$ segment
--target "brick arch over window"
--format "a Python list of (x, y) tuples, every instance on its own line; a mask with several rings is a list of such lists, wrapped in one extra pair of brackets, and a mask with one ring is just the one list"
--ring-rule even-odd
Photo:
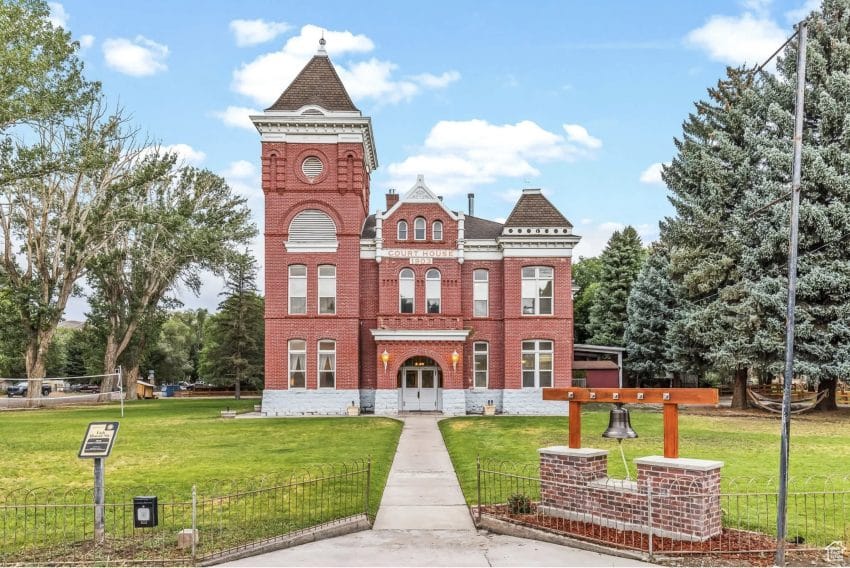
[[(393, 378), (393, 384), (394, 384), (399, 371), (405, 362), (412, 358), (419, 356), (429, 357), (436, 362), (442, 373), (445, 381), (446, 375), (451, 369), (451, 364), (448, 359), (455, 348), (453, 347), (446, 353), (441, 353), (427, 347), (407, 347), (396, 355), (394, 353), (388, 366), (387, 372), (388, 376)], [(380, 352), (378, 355), (378, 361), (380, 364)]]
[(323, 211), (318, 209), (305, 209), (296, 214), (290, 223), (288, 233), (288, 241), (308, 243), (317, 242), (336, 242), (337, 228), (335, 223), (332, 218)]
[(330, 217), (336, 228), (337, 235), (342, 234), (344, 225), (342, 219), (336, 210), (329, 206), (327, 202), (314, 199), (307, 199), (297, 203), (286, 210), (278, 219), (280, 220), (277, 226), (283, 231), (288, 231), (293, 219), (300, 213), (305, 210), (311, 209), (318, 210)]

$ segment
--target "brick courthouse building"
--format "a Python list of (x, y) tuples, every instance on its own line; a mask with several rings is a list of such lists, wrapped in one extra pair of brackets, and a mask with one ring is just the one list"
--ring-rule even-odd
[(504, 413), (564, 413), (561, 403), (542, 402), (541, 387), (570, 385), (573, 355), (571, 279), (571, 253), (579, 238), (572, 233), (572, 225), (537, 189), (525, 189), (504, 225), (448, 209), (419, 176), (407, 193), (386, 195), (386, 205), (370, 215), (370, 175), (378, 166), (371, 121), (355, 107), (322, 47), (272, 106), (252, 119), (262, 140), (262, 185), (265, 197), (266, 360), (263, 411), (269, 414), (344, 414), (351, 404), (382, 415), (407, 411), (439, 411), (449, 415), (480, 411), (488, 402)]

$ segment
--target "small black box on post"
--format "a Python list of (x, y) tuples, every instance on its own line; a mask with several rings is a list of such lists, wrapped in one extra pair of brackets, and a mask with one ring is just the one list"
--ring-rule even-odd
[(158, 498), (155, 496), (141, 496), (133, 498), (133, 519), (135, 528), (141, 528), (154, 527), (158, 525)]

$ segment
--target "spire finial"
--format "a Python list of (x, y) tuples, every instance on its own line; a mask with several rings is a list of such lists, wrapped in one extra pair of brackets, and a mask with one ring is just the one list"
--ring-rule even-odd
[(327, 53), (325, 48), (326, 42), (324, 38), (324, 30), (322, 30), (321, 33), (321, 37), (319, 41), (319, 46), (317, 54), (322, 55), (326, 55)]

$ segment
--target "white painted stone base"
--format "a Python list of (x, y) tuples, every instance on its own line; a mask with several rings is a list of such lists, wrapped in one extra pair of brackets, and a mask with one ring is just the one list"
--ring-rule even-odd
[(354, 401), (354, 405), (360, 405), (361, 393), (359, 389), (339, 390), (273, 390), (267, 389), (263, 391), (262, 409), (266, 416), (338, 415), (346, 415), (348, 406)]
[(565, 401), (544, 401), (542, 397), (542, 389), (538, 388), (534, 389), (529, 388), (527, 389), (505, 389), (502, 393), (502, 412), (506, 414), (529, 415), (557, 415), (564, 416), (568, 414), (568, 403)]
[(399, 395), (397, 389), (375, 389), (374, 406), (374, 413), (377, 415), (398, 415), (399, 409)]
[(442, 389), (442, 411), (444, 415), (449, 416), (466, 415), (466, 408), (465, 391), (460, 389)]
[(360, 401), (361, 413), (365, 412), (368, 413), (373, 413), (375, 409), (375, 389), (360, 389)]
[(469, 389), (465, 391), (466, 413), (471, 414), (483, 414), (483, 407), (491, 400), (496, 407), (496, 412), (500, 414), (503, 410), (503, 390), (489, 389)]

